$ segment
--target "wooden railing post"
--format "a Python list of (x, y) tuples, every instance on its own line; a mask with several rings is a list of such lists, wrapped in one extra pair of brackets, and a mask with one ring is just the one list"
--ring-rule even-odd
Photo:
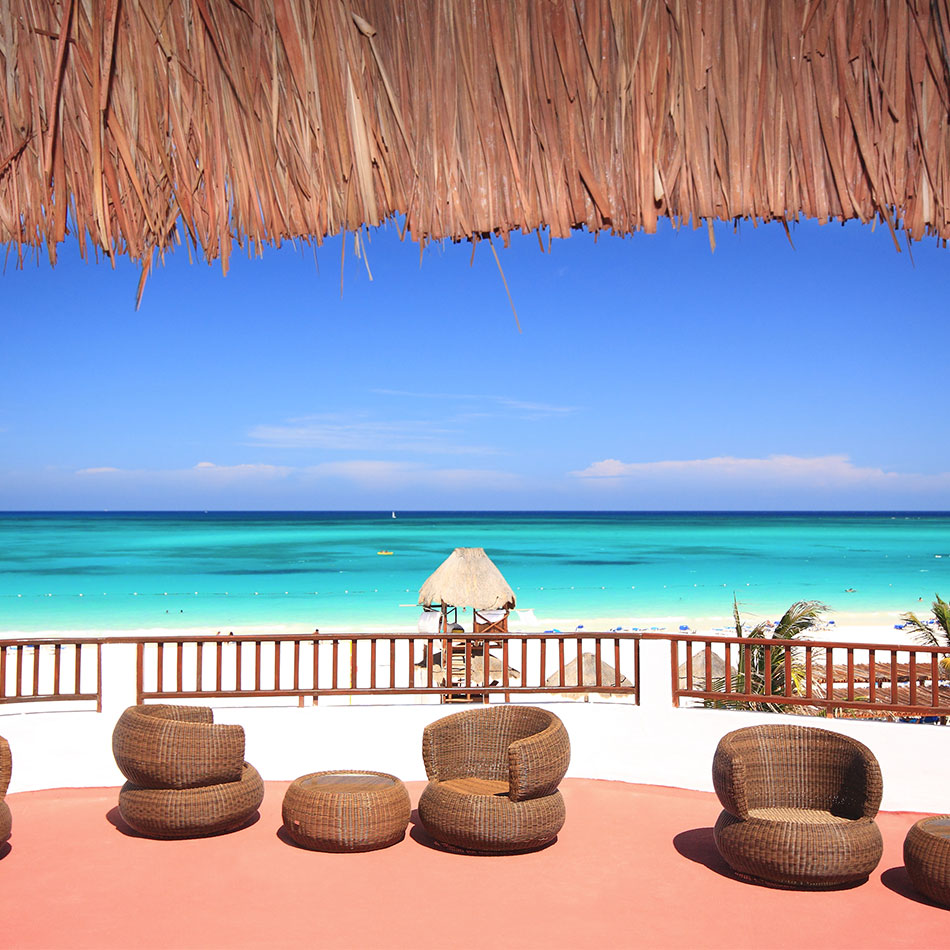
[(136, 647), (136, 704), (139, 705), (143, 703), (144, 684), (144, 653), (145, 643), (138, 643)]
[[(670, 646), (671, 683), (672, 699), (672, 703), (674, 707), (679, 707), (679, 682), (678, 643), (676, 639), (671, 639)], [(691, 662), (689, 650), (687, 647), (687, 659), (686, 663), (687, 675), (687, 689), (691, 688)]]

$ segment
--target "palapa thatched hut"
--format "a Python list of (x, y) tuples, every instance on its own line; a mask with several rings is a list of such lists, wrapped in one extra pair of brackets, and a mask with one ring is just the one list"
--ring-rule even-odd
[[(594, 653), (584, 653), (581, 655), (582, 665), (580, 683), (578, 677), (578, 663), (576, 658), (565, 665), (563, 683), (561, 682), (560, 671), (552, 673), (546, 680), (545, 685), (556, 691), (559, 687), (597, 686), (597, 661)], [(600, 684), (605, 687), (617, 685), (615, 668), (603, 660), (600, 665), (601, 673)], [(621, 675), (619, 685), (625, 689), (630, 688), (632, 684), (626, 676)]]
[(777, 0), (753, 5), (743, 0), (511, 2), (507, 0), (177, 0), (121, 2), (110, 0), (3, 0), (0, 17), (0, 242), (48, 250), (51, 259), (70, 230), (85, 254), (93, 248), (143, 261), (143, 279), (154, 257), (184, 240), (226, 268), (234, 241), (258, 254), (263, 245), (353, 231), (360, 251), (360, 229), (399, 215), (416, 241), (477, 239), (543, 229), (560, 238), (579, 227), (622, 234), (655, 230), (660, 217), (695, 226), (746, 220), (877, 220), (913, 239), (950, 236), (950, 0)]
[[(700, 652), (693, 655), (692, 660), (692, 690), (706, 690), (706, 665), (705, 652)], [(714, 688), (716, 681), (726, 678), (726, 668), (723, 658), (712, 652), (711, 657), (711, 680), (710, 689)], [(678, 668), (678, 675), (679, 689), (687, 689), (687, 662), (684, 661)]]
[[(501, 573), (482, 548), (456, 548), (420, 587), (418, 603), (428, 609), (439, 608), (443, 617), (441, 631), (447, 631), (449, 623), (457, 623), (457, 611), (459, 607), (472, 607), (473, 621), (477, 626), (479, 613), (500, 611), (503, 618), (491, 617), (492, 629), (501, 632), (507, 631), (507, 613), (516, 603), (516, 596)], [(483, 626), (473, 632), (487, 632)]]

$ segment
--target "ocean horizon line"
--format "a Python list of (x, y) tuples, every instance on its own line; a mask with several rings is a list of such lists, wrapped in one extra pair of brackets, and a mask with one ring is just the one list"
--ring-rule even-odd
[(667, 509), (609, 509), (603, 508), (525, 509), (441, 509), (407, 508), (354, 509), (230, 508), (219, 509), (175, 508), (111, 509), (50, 508), (46, 509), (14, 509), (0, 510), (0, 517), (31, 515), (192, 515), (305, 515), (309, 514), (330, 515), (382, 515), (399, 512), (409, 515), (447, 516), (470, 515), (610, 515), (667, 515), (740, 516), (746, 515), (859, 516), (950, 516), (950, 509), (808, 509), (804, 508), (770, 509)]

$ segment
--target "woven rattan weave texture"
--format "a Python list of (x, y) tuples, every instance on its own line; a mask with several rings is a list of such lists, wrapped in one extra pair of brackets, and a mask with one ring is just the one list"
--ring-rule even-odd
[(481, 853), (510, 853), (534, 849), (553, 841), (565, 821), (564, 802), (557, 788), (570, 762), (570, 744), (566, 729), (558, 716), (537, 707), (506, 705), (461, 712), (433, 723), (423, 731), (423, 757), (430, 782), (419, 800), (419, 817), (429, 834), (438, 842), (450, 848)]
[(880, 770), (873, 754), (860, 742), (824, 729), (778, 724), (749, 727), (725, 735), (718, 745), (713, 762), (713, 784), (724, 808), (714, 828), (715, 841), (724, 859), (738, 874), (782, 886), (815, 889), (851, 885), (865, 880), (881, 859), (883, 844), (875, 819), (883, 792)]
[(12, 817), (9, 807), (4, 799), (9, 785), (12, 769), (12, 755), (7, 740), (0, 736), (0, 845), (4, 844), (10, 837), (12, 824)]
[(162, 838), (198, 837), (235, 830), (248, 822), (263, 800), (263, 782), (255, 769), (244, 761), (244, 730), (236, 725), (214, 724), (210, 707), (157, 705), (129, 707), (120, 717), (113, 734), (113, 751), (118, 766), (128, 780), (119, 793), (119, 810), (126, 823), (141, 834)]
[(140, 834), (158, 838), (187, 838), (202, 837), (233, 831), (247, 824), (258, 810), (264, 795), (263, 781), (255, 768), (245, 762), (241, 777), (237, 782), (221, 783), (198, 788), (178, 789), (147, 789), (127, 782), (119, 792), (119, 810), (126, 823)]
[(382, 849), (403, 840), (411, 812), (411, 806), (407, 790), (399, 779), (385, 773), (361, 771), (324, 771), (301, 776), (288, 787), (283, 801), (282, 812), (285, 831), (297, 845), (313, 850), (333, 852), (358, 852)]
[(147, 706), (141, 705), (128, 708), (117, 722), (113, 735), (113, 753), (120, 771), (133, 784), (148, 788), (195, 788), (240, 780), (244, 761), (245, 736), (242, 726), (212, 723), (212, 709), (205, 707), (162, 705)]
[(946, 907), (950, 907), (950, 814), (924, 818), (915, 823), (908, 832), (904, 844), (904, 860), (906, 869), (915, 888), (930, 899)]

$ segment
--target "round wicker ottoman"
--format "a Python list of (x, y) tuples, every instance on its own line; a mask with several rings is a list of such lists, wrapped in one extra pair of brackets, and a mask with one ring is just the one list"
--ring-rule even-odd
[(365, 771), (325, 771), (304, 775), (292, 782), (285, 794), (282, 809), (284, 828), (293, 841), (304, 848), (329, 852), (358, 852), (376, 850), (396, 844), (404, 838), (411, 812), (409, 796), (402, 782), (394, 776), (384, 773)]
[(904, 843), (904, 860), (907, 872), (915, 888), (936, 903), (950, 908), (950, 815), (928, 817), (920, 820), (910, 828)]

